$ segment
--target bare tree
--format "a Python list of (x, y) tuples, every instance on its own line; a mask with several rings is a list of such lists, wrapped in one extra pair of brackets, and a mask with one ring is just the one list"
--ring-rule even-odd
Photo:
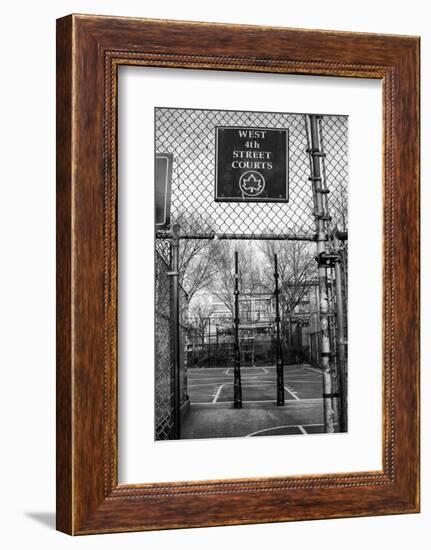
[(205, 301), (197, 299), (196, 300), (197, 296), (195, 296), (195, 300), (191, 303), (189, 311), (189, 318), (197, 336), (200, 338), (202, 345), (204, 344), (206, 327), (207, 327), (210, 314), (210, 309), (205, 302)]
[(261, 286), (268, 292), (273, 292), (274, 286), (274, 258), (276, 253), (278, 258), (279, 282), (280, 293), (286, 310), (292, 312), (308, 293), (310, 278), (316, 275), (316, 262), (313, 254), (313, 250), (309, 243), (297, 241), (290, 241), (286, 242), (276, 241), (266, 241), (260, 246), (265, 258), (262, 271)]
[(216, 275), (210, 292), (215, 295), (226, 307), (234, 315), (234, 290), (235, 284), (234, 261), (234, 253), (238, 250), (239, 285), (240, 289), (240, 293), (251, 293), (257, 290), (261, 286), (260, 279), (259, 266), (256, 260), (254, 247), (245, 242), (238, 242), (234, 243), (226, 241), (214, 251), (214, 263)]
[[(179, 280), (182, 287), (188, 295), (189, 301), (199, 291), (210, 286), (216, 273), (216, 268), (213, 260), (215, 251), (219, 246), (218, 242), (211, 239), (181, 239), (180, 243), (179, 264)], [(204, 216), (182, 212), (177, 216), (175, 221), (182, 227), (187, 228), (187, 233), (194, 234), (211, 233), (211, 220)]]
[(334, 216), (333, 223), (335, 222), (337, 227), (339, 231), (347, 232), (348, 228), (348, 196), (345, 187), (342, 187), (339, 191), (337, 196), (332, 199), (331, 204), (331, 211)]
[(277, 253), (279, 276), (280, 302), (282, 317), (282, 333), (289, 347), (291, 347), (293, 338), (292, 331), (292, 325), (295, 309), (309, 293), (310, 285), (316, 276), (316, 261), (313, 252), (313, 247), (310, 243), (295, 241), (284, 242), (276, 241), (266, 241), (260, 246), (265, 258), (264, 267), (262, 275), (262, 287), (268, 292), (273, 292), (274, 286), (274, 257)]

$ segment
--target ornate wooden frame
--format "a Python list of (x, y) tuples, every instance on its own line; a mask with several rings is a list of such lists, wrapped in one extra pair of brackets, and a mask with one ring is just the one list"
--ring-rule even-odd
[[(123, 18), (71, 15), (57, 21), (57, 474), (57, 529), (70, 534), (79, 534), (251, 523), (418, 512), (419, 504), (419, 38), (414, 37)], [(343, 474), (132, 485), (117, 484), (117, 401), (116, 310), (117, 306), (116, 205), (116, 109), (117, 67), (126, 65), (340, 76), (381, 79), (383, 84), (384, 169), (383, 364), (383, 470)]]

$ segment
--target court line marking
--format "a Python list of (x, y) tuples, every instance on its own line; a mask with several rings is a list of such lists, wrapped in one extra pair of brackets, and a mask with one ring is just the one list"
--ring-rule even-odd
[[(215, 378), (211, 377), (205, 378), (206, 377), (189, 378), (188, 376), (188, 380), (192, 382), (205, 381), (213, 380), (216, 381), (212, 383), (216, 383), (218, 382), (220, 383), (226, 379), (225, 377), (221, 377)], [(274, 379), (266, 379), (262, 377), (250, 376), (248, 377), (241, 377), (241, 380), (244, 381), (250, 380), (254, 381), (261, 380), (263, 384), (264, 383), (274, 383)], [(223, 383), (232, 383), (233, 378), (228, 378), (226, 382)], [(305, 380), (300, 381), (306, 383), (309, 381)]]
[[(269, 400), (265, 400), (251, 401), (243, 400), (242, 403), (271, 403), (276, 404), (276, 399), (273, 399)], [(214, 403), (212, 402), (190, 402), (190, 405), (211, 405)], [(233, 401), (217, 401), (217, 404), (233, 404)]]
[(298, 428), (303, 434), (310, 435), (305, 431), (304, 426), (306, 427), (323, 426), (323, 424), (310, 424), (306, 425), (282, 425), (269, 428), (265, 428), (251, 433), (243, 437), (250, 437), (258, 434), (263, 432), (272, 431), (283, 428)]
[[(274, 385), (272, 381), (263, 382), (259, 384), (248, 384), (246, 381), (242, 380), (243, 385), (248, 387), (253, 386), (258, 386), (256, 387), (265, 386), (272, 386)], [(218, 384), (214, 382), (210, 382), (212, 383), (192, 384), (188, 384), (187, 387), (190, 388), (196, 387), (213, 386), (217, 386)], [(226, 383), (222, 383), (222, 386), (229, 385), (227, 384), (231, 385), (233, 383), (229, 382), (224, 382)]]
[(302, 371), (298, 372), (298, 371), (296, 372), (284, 373), (285, 377), (300, 377), (313, 378), (317, 378), (317, 375), (315, 374), (305, 373)]
[[(210, 386), (215, 386), (219, 385), (215, 382), (210, 382), (212, 383), (193, 384), (189, 384), (188, 383), (187, 388), (201, 387)], [(224, 385), (223, 383), (222, 385)]]
[(309, 366), (303, 366), (302, 368), (305, 370), (306, 369), (319, 374), (321, 375), (322, 373), (322, 371), (313, 367)]
[[(242, 372), (244, 372), (244, 369), (246, 370), (257, 369), (265, 371), (263, 372), (267, 374), (268, 374), (267, 368), (273, 368), (270, 366), (266, 367), (260, 366), (256, 366), (254, 367), (240, 367), (243, 369)], [(226, 369), (225, 373), (229, 375), (229, 371), (231, 371), (232, 367), (230, 367)]]
[[(233, 367), (222, 367), (200, 368), (188, 367), (188, 374), (200, 374), (202, 375), (220, 371), (224, 371), (229, 374)], [(313, 367), (307, 367), (309, 366), (302, 367), (298, 367), (284, 366), (285, 371), (286, 375), (289, 371), (292, 372), (303, 372), (305, 368), (319, 374), (323, 374), (320, 370)], [(241, 367), (241, 372), (244, 372), (256, 370), (261, 370), (266, 372), (264, 373), (268, 373), (268, 370), (274, 370), (277, 368), (274, 366), (259, 366), (257, 367)]]
[[(226, 370), (226, 367), (188, 367), (189, 370), (192, 371), (200, 372), (213, 371), (219, 371)], [(227, 367), (230, 368), (232, 367)]]
[[(216, 371), (230, 370), (234, 367), (188, 367), (189, 371), (202, 372), (202, 373)], [(251, 370), (272, 369), (276, 369), (276, 365), (261, 365), (259, 366), (241, 366), (241, 370)], [(299, 365), (284, 365), (284, 369), (299, 370), (306, 368), (314, 368), (312, 367), (305, 366)]]
[[(223, 376), (219, 377), (198, 377), (192, 378), (188, 377), (187, 376), (188, 380), (195, 381), (205, 380), (203, 381), (214, 380), (220, 382), (227, 379), (227, 380), (231, 381), (234, 379), (231, 377), (227, 378), (226, 376)], [(251, 379), (256, 379), (256, 377), (255, 377)], [(243, 376), (242, 379), (243, 380), (244, 380)]]
[(285, 391), (286, 391), (293, 397), (295, 398), (293, 399), (300, 400), (300, 398), (292, 391), (286, 386), (284, 386)]
[[(306, 376), (299, 374), (285, 374), (285, 378), (299, 382), (320, 382), (320, 379), (317, 379), (314, 375)], [(188, 380), (222, 380), (227, 378), (232, 381), (232, 377), (227, 375), (219, 376), (199, 376), (187, 375)], [(276, 378), (268, 378), (263, 374), (248, 374), (240, 376), (242, 380), (273, 380)]]
[[(242, 387), (260, 387), (264, 386), (265, 388), (274, 386), (273, 382), (268, 382), (257, 384), (244, 383), (244, 381), (242, 381)], [(232, 385), (230, 381), (229, 383), (223, 383), (222, 386), (230, 385), (231, 386)], [(192, 387), (194, 386), (189, 386)]]
[[(248, 369), (246, 370), (253, 369), (258, 369), (263, 370), (265, 374), (268, 374), (267, 368), (272, 368), (270, 367), (264, 367), (258, 366), (260, 367), (241, 367), (244, 369)], [(226, 369), (225, 374), (228, 375), (229, 375), (232, 368), (230, 367)], [(244, 372), (244, 371), (245, 370), (241, 371)]]
[[(292, 400), (287, 400), (284, 406), (293, 406), (297, 407), (299, 405), (306, 405), (310, 403), (317, 402), (322, 402), (324, 398), (320, 397), (321, 398), (314, 398), (298, 399), (298, 401)], [(256, 401), (243, 400), (242, 403), (276, 403), (276, 399), (272, 399), (270, 400), (254, 400)], [(191, 406), (196, 405), (206, 405), (210, 406), (214, 403), (207, 401), (209, 402), (192, 402), (191, 400), (190, 404)], [(217, 401), (217, 404), (233, 404), (233, 400), (229, 401)]]
[(321, 380), (303, 380), (293, 379), (289, 379), (288, 382), (298, 383), (305, 384), (322, 384)]
[(219, 397), (222, 390), (225, 385), (226, 384), (221, 384), (218, 389), (215, 395), (214, 396), (212, 403), (216, 403), (218, 398)]

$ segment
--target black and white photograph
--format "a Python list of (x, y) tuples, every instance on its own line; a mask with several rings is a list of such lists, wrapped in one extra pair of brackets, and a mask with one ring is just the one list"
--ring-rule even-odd
[(431, 148), (431, 32), (428, 3), (419, 0), (343, 2), (216, 1), (59, 0), (39, 3), (20, 0), (2, 5), (3, 81), (0, 91), (2, 142), (1, 259), (2, 454), (1, 542), (5, 550), (126, 550), (264, 550), (269, 545), (307, 550), (427, 550), (431, 512), (431, 439), (431, 368), (431, 327), (431, 167), (426, 154)]
[(348, 432), (348, 114), (263, 112), (164, 107), (154, 108), (155, 174), (155, 361), (155, 440), (165, 440), (327, 434)]

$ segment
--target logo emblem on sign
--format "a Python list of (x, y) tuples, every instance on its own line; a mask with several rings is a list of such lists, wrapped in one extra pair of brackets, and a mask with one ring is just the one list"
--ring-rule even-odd
[(253, 170), (254, 171), (248, 171), (242, 174), (239, 180), (239, 186), (243, 194), (250, 197), (256, 197), (262, 193), (265, 187), (265, 179), (261, 173)]

